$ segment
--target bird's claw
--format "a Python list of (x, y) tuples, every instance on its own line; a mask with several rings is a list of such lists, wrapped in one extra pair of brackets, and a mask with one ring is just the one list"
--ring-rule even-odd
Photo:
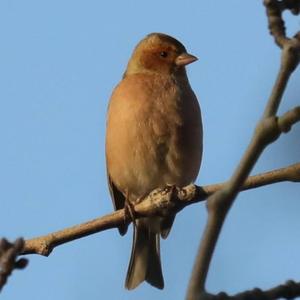
[(171, 199), (180, 191), (180, 187), (179, 189), (176, 185), (172, 184), (168, 184), (164, 187), (163, 192), (166, 194), (170, 193)]
[(125, 220), (123, 221), (126, 222), (129, 218), (133, 223), (135, 226), (136, 224), (136, 214), (134, 209), (134, 205), (127, 199), (126, 199), (124, 208), (125, 212), (124, 217)]

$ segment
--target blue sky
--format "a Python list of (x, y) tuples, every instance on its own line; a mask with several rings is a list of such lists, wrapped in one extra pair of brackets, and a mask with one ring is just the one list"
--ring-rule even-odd
[[(189, 52), (199, 57), (199, 61), (188, 67), (190, 82), (201, 104), (204, 126), (204, 156), (197, 184), (204, 185), (226, 180), (231, 175), (251, 136), (256, 122), (261, 116), (278, 68), (280, 52), (269, 35), (262, 1), (144, 1), (41, 1), (1, 0), (0, 5), (0, 34), (1, 38), (0, 57), (0, 135), (1, 139), (0, 156), (0, 235), (12, 239), (21, 236), (29, 238), (55, 231), (112, 212), (112, 206), (106, 184), (104, 149), (106, 108), (112, 90), (121, 78), (132, 50), (138, 41), (150, 32), (163, 32), (174, 36), (184, 43)], [(122, 239), (115, 230), (103, 232), (57, 248), (49, 258), (31, 256), (27, 270), (14, 272), (1, 296), (4, 300), (29, 299), (59, 300), (74, 299), (183, 299), (206, 216), (205, 205), (199, 204), (187, 208), (178, 215), (171, 234), (167, 240), (162, 242), (162, 256), (166, 287), (162, 292), (145, 284), (130, 293), (123, 288), (131, 245), (131, 231)], [(232, 293), (255, 287), (268, 288), (291, 278), (300, 279), (299, 267), (300, 185), (293, 183), (283, 183), (242, 193), (238, 198), (227, 219), (213, 261), (208, 280), (208, 289), (214, 293), (223, 290)], [(288, 135), (283, 136), (263, 153), (253, 173), (285, 166), (299, 161), (300, 146), (299, 142), (300, 126), (296, 125)], [(280, 108), (281, 113), (299, 104), (299, 84), (300, 74), (299, 69), (292, 77)], [(290, 32), (299, 29), (300, 19), (286, 14)]]

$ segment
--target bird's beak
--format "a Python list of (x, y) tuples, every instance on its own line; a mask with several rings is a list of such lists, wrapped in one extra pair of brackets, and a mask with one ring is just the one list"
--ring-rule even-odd
[(181, 66), (185, 66), (198, 60), (198, 58), (188, 53), (184, 53), (180, 55), (176, 58), (175, 63), (176, 65), (180, 67)]

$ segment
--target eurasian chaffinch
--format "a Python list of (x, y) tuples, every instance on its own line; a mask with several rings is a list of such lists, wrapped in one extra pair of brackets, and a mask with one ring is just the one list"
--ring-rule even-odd
[[(108, 108), (106, 136), (106, 151), (107, 171), (109, 186), (115, 209), (120, 209), (129, 204), (134, 204), (142, 200), (144, 196), (156, 188), (171, 185), (182, 187), (193, 182), (196, 178), (200, 167), (202, 152), (202, 125), (200, 108), (196, 97), (190, 86), (186, 72), (185, 66), (197, 60), (195, 56), (188, 54), (185, 48), (179, 41), (172, 37), (161, 33), (153, 33), (148, 35), (136, 46), (130, 59), (122, 80), (113, 91)], [(138, 286), (141, 282), (146, 281), (161, 290), (164, 286), (160, 257), (160, 236), (166, 238), (171, 228), (174, 217), (148, 217), (137, 219), (134, 226), (133, 243), (131, 256), (125, 284), (127, 289), (132, 289)], [(125, 224), (118, 229), (122, 235), (126, 233), (127, 227)]]

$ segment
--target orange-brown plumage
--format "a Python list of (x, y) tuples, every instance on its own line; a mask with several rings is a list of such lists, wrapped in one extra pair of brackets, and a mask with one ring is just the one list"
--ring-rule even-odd
[[(196, 60), (194, 56), (187, 54), (185, 47), (177, 40), (167, 35), (154, 33), (149, 35), (138, 44), (133, 53), (126, 70), (123, 79), (114, 90), (110, 100), (107, 119), (106, 151), (107, 169), (111, 193), (116, 210), (125, 206), (125, 196), (129, 202), (134, 203), (157, 187), (163, 187), (169, 184), (181, 187), (190, 183), (196, 179), (200, 167), (202, 152), (202, 126), (200, 109), (196, 98), (189, 84), (184, 66)], [(157, 218), (144, 218), (137, 220), (134, 230), (133, 248), (125, 285), (129, 289), (135, 288), (139, 283), (145, 280), (159, 288), (163, 288), (163, 280), (160, 262), (159, 235), (166, 237), (169, 231), (173, 221), (172, 217), (165, 219)], [(128, 228), (120, 226), (120, 231), (123, 235)]]

